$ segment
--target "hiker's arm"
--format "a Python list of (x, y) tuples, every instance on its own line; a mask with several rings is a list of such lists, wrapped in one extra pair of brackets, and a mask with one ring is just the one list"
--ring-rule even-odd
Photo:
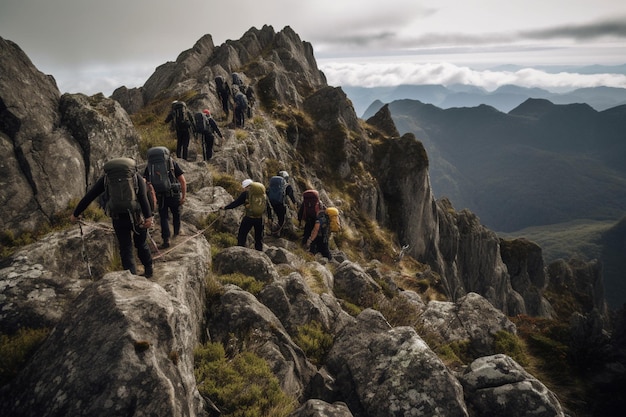
[(184, 204), (186, 197), (187, 190), (186, 181), (184, 175), (181, 174), (181, 175), (177, 177), (178, 180), (181, 186), (181, 198), (180, 203), (181, 205)]
[(141, 208), (142, 213), (144, 217), (144, 221), (143, 226), (149, 229), (152, 225), (153, 216), (146, 191), (146, 183), (142, 177), (138, 173), (136, 174), (138, 185), (139, 193), (138, 197)]
[(74, 223), (81, 214), (89, 205), (93, 201), (101, 194), (105, 191), (104, 182), (104, 176), (101, 176), (98, 180), (79, 202), (73, 212), (70, 218)]
[(243, 191), (238, 198), (229, 204), (223, 207), (223, 209), (227, 210), (228, 209), (232, 209), (242, 205), (245, 204), (247, 197), (247, 192)]
[(315, 225), (308, 240), (307, 241), (307, 246), (310, 246), (311, 244), (315, 239), (316, 238), (320, 228), (320, 224), (319, 221), (316, 221)]
[(288, 185), (286, 189), (286, 194), (295, 206), (296, 201), (295, 200), (295, 198), (293, 188), (291, 185)]

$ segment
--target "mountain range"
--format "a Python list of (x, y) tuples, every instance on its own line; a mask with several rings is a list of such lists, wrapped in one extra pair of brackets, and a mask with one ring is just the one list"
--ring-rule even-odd
[(409, 99), (420, 101), (426, 104), (432, 104), (443, 109), (459, 107), (475, 107), (483, 104), (488, 105), (506, 113), (515, 108), (530, 98), (545, 99), (555, 104), (564, 104), (585, 103), (599, 111), (626, 104), (626, 89), (610, 87), (597, 87), (581, 88), (566, 92), (558, 93), (539, 88), (530, 88), (513, 85), (502, 86), (493, 91), (488, 91), (483, 88), (475, 86), (458, 84), (449, 86), (437, 85), (403, 85), (387, 87), (373, 87), (341, 86), (353, 103), (356, 112), (366, 119), (371, 113), (368, 108), (376, 101), (387, 103), (398, 100)]

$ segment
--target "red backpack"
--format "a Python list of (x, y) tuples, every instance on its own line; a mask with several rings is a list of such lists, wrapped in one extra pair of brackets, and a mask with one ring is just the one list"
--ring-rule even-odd
[(303, 193), (302, 214), (302, 220), (314, 220), (317, 216), (316, 211), (316, 207), (320, 204), (319, 193), (317, 190), (308, 190)]

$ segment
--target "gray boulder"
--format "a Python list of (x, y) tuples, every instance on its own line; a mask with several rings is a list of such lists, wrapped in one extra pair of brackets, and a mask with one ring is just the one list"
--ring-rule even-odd
[(469, 341), (475, 357), (490, 355), (494, 353), (495, 334), (499, 331), (505, 331), (516, 334), (516, 327), (502, 312), (494, 307), (483, 297), (475, 293), (469, 293), (454, 303), (450, 302), (434, 301), (429, 302), (425, 311), (418, 318), (419, 327), (425, 332), (438, 335), (445, 343), (457, 341)]
[(472, 362), (460, 379), (465, 391), (465, 396), (469, 405), (475, 412), (476, 417), (488, 416), (533, 417), (563, 417), (564, 413), (556, 396), (544, 385), (525, 370), (511, 358), (505, 355), (500, 354), (479, 358)]
[(371, 417), (380, 417), (392, 415), (403, 415), (426, 416), (438, 415), (467, 417), (462, 388), (457, 380), (428, 346), (411, 327), (391, 327), (380, 313), (374, 310), (368, 309), (359, 314), (355, 325), (346, 327), (336, 338), (327, 360), (327, 368), (336, 378), (337, 389), (353, 414)]
[(75, 301), (34, 357), (13, 383), (4, 387), (0, 403), (2, 415), (21, 416), (43, 415), (47, 416), (128, 415), (151, 415), (204, 416), (203, 401), (196, 388), (193, 370), (193, 347), (199, 339), (198, 312), (189, 309), (187, 300), (173, 298), (161, 285), (123, 271), (109, 274), (86, 288)]

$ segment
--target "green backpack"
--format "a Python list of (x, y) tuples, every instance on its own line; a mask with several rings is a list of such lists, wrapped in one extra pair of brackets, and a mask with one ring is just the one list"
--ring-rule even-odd
[(136, 161), (130, 158), (116, 158), (106, 162), (104, 166), (105, 196), (106, 203), (105, 210), (108, 215), (113, 216), (125, 213), (135, 213), (141, 209), (138, 198), (138, 194), (139, 186), (137, 182), (137, 168)]
[(258, 182), (252, 182), (248, 187), (248, 195), (246, 203), (246, 216), (256, 218), (262, 217), (266, 209), (266, 190), (264, 185)]

